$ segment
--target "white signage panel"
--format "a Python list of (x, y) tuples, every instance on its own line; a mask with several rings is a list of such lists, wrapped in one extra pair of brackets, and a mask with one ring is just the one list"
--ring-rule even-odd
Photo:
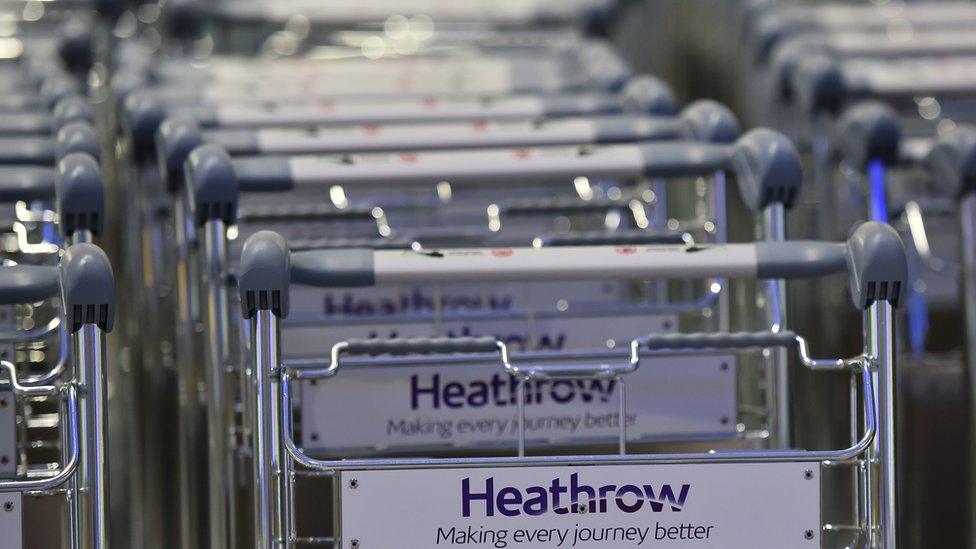
[(812, 549), (820, 547), (820, 469), (818, 463), (782, 463), (726, 464), (715, 463), (675, 465), (612, 465), (565, 467), (485, 467), (481, 468), (348, 471), (341, 473), (340, 530), (343, 548), (358, 547), (376, 549), (484, 547), (501, 549), (612, 548), (651, 547), (719, 549)]
[[(407, 447), (450, 447), (460, 445), (516, 445), (517, 421), (516, 380), (504, 372), (497, 359), (478, 358), (454, 363), (399, 364), (341, 369), (335, 377), (301, 385), (303, 445), (317, 455), (349, 449)], [(627, 397), (626, 426), (629, 440), (680, 436), (733, 434), (736, 404), (734, 356), (646, 356), (638, 370), (623, 377)], [(619, 434), (620, 381), (601, 379), (532, 380), (526, 384), (526, 435), (530, 444), (573, 444), (614, 440)], [(576, 363), (594, 365), (596, 358), (561, 359), (560, 364)], [(607, 362), (626, 362), (626, 358), (618, 356)]]

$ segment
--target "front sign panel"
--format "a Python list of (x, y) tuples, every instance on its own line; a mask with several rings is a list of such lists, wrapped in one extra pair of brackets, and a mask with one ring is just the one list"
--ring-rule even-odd
[[(347, 449), (411, 447), (433, 448), (463, 445), (484, 446), (515, 445), (517, 431), (516, 382), (501, 369), (497, 359), (489, 362), (482, 359), (453, 364), (397, 365), (344, 369), (335, 377), (302, 386), (303, 445), (312, 454), (329, 454)], [(630, 440), (680, 436), (733, 434), (735, 426), (735, 379), (732, 356), (705, 356), (646, 357), (637, 371), (622, 378), (627, 390), (626, 426)], [(575, 444), (614, 439), (619, 434), (619, 381), (599, 379), (531, 381), (526, 386), (526, 435), (530, 444)], [(593, 364), (593, 360), (577, 359), (580, 364)], [(353, 427), (345, 418), (356, 418)], [(568, 364), (575, 361), (563, 359), (558, 362)]]
[(341, 475), (340, 528), (343, 548), (367, 547), (373, 549), (480, 547), (503, 549), (666, 547), (728, 549), (811, 549), (820, 547), (820, 471), (818, 463), (711, 464), (683, 465), (611, 465), (567, 467), (537, 467), (347, 471)]

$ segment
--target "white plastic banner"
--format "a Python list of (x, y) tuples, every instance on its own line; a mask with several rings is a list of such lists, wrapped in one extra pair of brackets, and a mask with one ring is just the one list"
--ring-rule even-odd
[(820, 547), (820, 469), (817, 463), (727, 464), (714, 463), (686, 465), (613, 465), (566, 467), (485, 467), (481, 468), (350, 471), (341, 473), (340, 528), (343, 548), (356, 547), (375, 549), (482, 547), (499, 549), (614, 548), (648, 547), (734, 549), (811, 549)]
[[(341, 369), (336, 377), (302, 385), (303, 444), (310, 452), (328, 454), (346, 449), (408, 447), (431, 448), (462, 445), (508, 445), (514, 448), (517, 434), (516, 382), (502, 370), (498, 360), (471, 359), (453, 364), (398, 365)], [(637, 371), (623, 378), (627, 396), (626, 428), (629, 440), (647, 440), (661, 437), (731, 435), (735, 428), (735, 379), (734, 356), (696, 356), (645, 357)], [(526, 385), (526, 436), (530, 444), (574, 444), (616, 440), (619, 435), (619, 409), (620, 381), (595, 379), (533, 380)], [(611, 359), (559, 359), (560, 364), (626, 363), (625, 355)]]

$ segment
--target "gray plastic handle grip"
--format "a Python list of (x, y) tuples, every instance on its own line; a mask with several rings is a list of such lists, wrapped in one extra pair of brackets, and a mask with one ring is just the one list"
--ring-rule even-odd
[(734, 144), (731, 164), (742, 199), (752, 211), (758, 213), (773, 203), (780, 203), (787, 209), (791, 208), (799, 195), (803, 180), (802, 162), (790, 139), (779, 133), (765, 128), (757, 128), (746, 133)]
[(281, 192), (293, 190), (295, 183), (287, 157), (277, 156), (263, 156), (255, 158), (242, 158), (233, 160), (233, 169), (236, 174), (238, 187), (242, 192)]
[(791, 83), (796, 103), (807, 113), (811, 115), (822, 113), (836, 113), (840, 111), (845, 103), (849, 98), (849, 93), (844, 76), (835, 60), (828, 55), (820, 54), (815, 54), (801, 59), (793, 73)]
[(415, 242), (413, 239), (399, 237), (387, 238), (375, 237), (377, 238), (318, 238), (289, 241), (289, 247), (292, 252), (315, 250), (329, 250), (351, 248), (366, 248), (376, 250), (410, 250)]
[(113, 330), (115, 316), (116, 294), (115, 278), (109, 259), (103, 250), (91, 243), (76, 243), (67, 249), (61, 259), (58, 270), (62, 306), (68, 329), (73, 332), (78, 330), (85, 324), (94, 324), (107, 333)]
[(53, 128), (53, 120), (50, 114), (42, 113), (19, 112), (5, 115), (0, 125), (0, 134), (13, 136), (16, 135), (40, 135), (52, 133)]
[(56, 170), (49, 168), (18, 166), (16, 167), (0, 167), (0, 202), (10, 203), (22, 200), (49, 200), (55, 197)]
[(669, 244), (676, 245), (685, 244), (685, 233), (665, 231), (660, 232), (643, 230), (636, 230), (632, 231), (592, 231), (573, 233), (562, 235), (545, 236), (540, 239), (543, 246), (551, 247), (568, 246), (630, 245), (664, 245)]
[(372, 249), (358, 248), (325, 250), (297, 252), (290, 255), (290, 282), (321, 287), (367, 287), (375, 284), (374, 258)]
[(57, 294), (59, 289), (58, 267), (50, 266), (17, 265), (0, 267), (0, 304), (6, 305), (27, 303), (31, 303), (47, 299)]
[(330, 204), (313, 203), (304, 205), (286, 204), (275, 204), (257, 205), (240, 208), (238, 212), (238, 218), (247, 221), (275, 221), (284, 220), (293, 221), (306, 220), (310, 221), (347, 220), (373, 220), (373, 207), (352, 207), (340, 209)]
[(675, 177), (695, 175), (704, 175), (729, 168), (732, 150), (726, 145), (705, 143), (688, 142), (666, 143), (662, 142), (640, 145), (641, 152), (644, 162), (646, 177)]
[(245, 155), (256, 155), (262, 152), (257, 136), (257, 131), (249, 129), (220, 129), (203, 132), (203, 138), (206, 142), (219, 145), (227, 150), (232, 156)]
[(561, 198), (546, 198), (515, 201), (500, 205), (500, 212), (504, 215), (570, 214), (593, 213), (600, 213), (628, 208), (628, 203), (624, 201), (602, 200), (594, 200), (586, 201), (576, 198), (559, 197)]
[(886, 165), (895, 165), (900, 159), (902, 131), (898, 113), (890, 106), (880, 101), (866, 100), (855, 104), (844, 111), (837, 123), (836, 138), (836, 146), (849, 165), (858, 170), (866, 170), (869, 163), (878, 159)]
[(403, 355), (412, 354), (416, 355), (462, 353), (468, 354), (481, 353), (489, 353), (498, 351), (498, 346), (496, 338), (492, 336), (482, 337), (432, 338), (374, 339), (357, 339), (349, 340), (344, 351), (346, 354), (359, 355), (387, 354), (394, 355)]
[(888, 224), (877, 222), (866, 222), (857, 228), (848, 241), (848, 265), (850, 294), (857, 310), (865, 310), (877, 301), (887, 301), (897, 309), (904, 301), (908, 279), (908, 269), (905, 248), (896, 230)]
[(761, 279), (786, 279), (809, 278), (829, 275), (847, 270), (848, 248), (844, 243), (796, 240), (785, 242), (759, 242), (755, 244), (757, 259), (757, 277)]
[(90, 230), (96, 236), (103, 234), (105, 219), (105, 207), (104, 190), (99, 165), (96, 159), (86, 153), (70, 153), (58, 163), (56, 181), (56, 200), (62, 234), (67, 237), (79, 230)]
[(939, 137), (934, 143), (924, 160), (925, 163), (933, 173), (937, 185), (950, 196), (957, 198), (976, 190), (976, 128), (965, 126), (961, 126)]
[(651, 350), (718, 349), (739, 349), (781, 347), (791, 347), (796, 344), (796, 333), (789, 331), (782, 332), (749, 332), (715, 333), (654, 334), (648, 336), (642, 341), (643, 346)]
[(49, 138), (27, 137), (0, 137), (0, 164), (8, 165), (12, 164), (53, 165), (56, 159), (55, 143)]

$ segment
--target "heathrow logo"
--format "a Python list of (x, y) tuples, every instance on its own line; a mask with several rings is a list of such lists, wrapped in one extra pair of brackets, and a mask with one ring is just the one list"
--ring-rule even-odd
[(629, 484), (593, 486), (580, 484), (578, 472), (570, 476), (568, 483), (558, 477), (543, 485), (524, 487), (503, 486), (496, 490), (494, 477), (489, 477), (478, 487), (474, 487), (470, 477), (463, 479), (461, 485), (462, 516), (466, 518), (475, 513), (487, 517), (499, 515), (510, 517), (525, 515), (538, 516), (551, 512), (560, 515), (570, 514), (607, 513), (615, 510), (628, 514), (644, 511), (659, 513), (666, 511), (681, 512), (689, 495), (691, 484), (682, 484), (677, 490), (670, 484)]

